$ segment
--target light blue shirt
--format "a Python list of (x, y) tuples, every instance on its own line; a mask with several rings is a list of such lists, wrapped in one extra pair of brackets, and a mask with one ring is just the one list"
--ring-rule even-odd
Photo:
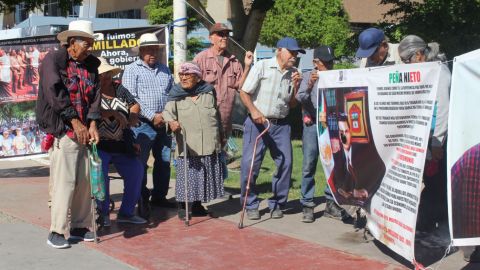
[(295, 69), (287, 69), (282, 72), (275, 57), (269, 59), (261, 60), (254, 65), (249, 73), (245, 82), (242, 88), (243, 91), (251, 95), (253, 103), (258, 110), (267, 118), (285, 118), (289, 112), (289, 103), (294, 92), (292, 80), (292, 73)]
[(173, 83), (173, 78), (168, 67), (162, 64), (158, 63), (152, 68), (146, 64), (140, 59), (126, 66), (122, 78), (122, 84), (134, 97), (141, 107), (140, 115), (152, 121), (155, 114), (163, 111), (168, 99), (168, 95)]

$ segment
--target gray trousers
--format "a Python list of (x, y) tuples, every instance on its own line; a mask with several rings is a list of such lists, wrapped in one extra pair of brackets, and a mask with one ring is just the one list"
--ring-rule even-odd
[[(277, 169), (272, 178), (272, 190), (273, 196), (268, 199), (269, 208), (273, 210), (277, 207), (281, 207), (286, 204), (291, 180), (292, 162), (291, 128), (285, 120), (280, 121), (272, 124), (269, 130), (259, 141), (257, 147), (253, 164), (253, 170), (249, 193), (247, 197), (246, 209), (257, 209), (259, 205), (256, 188), (256, 182), (267, 148), (269, 149), (271, 156), (275, 163)], [(265, 129), (265, 125), (260, 125), (254, 124), (252, 120), (248, 117), (244, 124), (243, 149), (241, 165), (241, 203), (243, 203), (253, 152), (256, 137)]]

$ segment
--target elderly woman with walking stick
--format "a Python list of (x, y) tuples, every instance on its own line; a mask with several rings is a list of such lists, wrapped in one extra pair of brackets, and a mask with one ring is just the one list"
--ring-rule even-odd
[[(167, 129), (176, 134), (177, 147), (175, 155), (177, 159), (176, 176), (176, 199), (178, 203), (178, 217), (183, 220), (188, 219), (190, 208), (192, 216), (206, 216), (209, 212), (200, 204), (223, 196), (224, 192), (223, 181), (223, 171), (219, 157), (222, 147), (225, 143), (217, 105), (214, 87), (201, 80), (202, 73), (198, 65), (192, 62), (186, 62), (181, 65), (179, 73), (180, 83), (174, 86), (170, 92), (169, 100), (163, 113), (163, 117), (168, 124)], [(186, 149), (184, 149), (184, 140), (186, 140)]]

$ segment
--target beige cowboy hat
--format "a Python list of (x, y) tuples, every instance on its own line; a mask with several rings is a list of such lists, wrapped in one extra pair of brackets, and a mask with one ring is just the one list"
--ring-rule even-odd
[(161, 47), (159, 48), (165, 47), (165, 44), (161, 43), (160, 42), (157, 37), (154, 33), (146, 33), (141, 35), (138, 41), (138, 45), (137, 47), (133, 47), (132, 50), (133, 52), (138, 54), (140, 47), (155, 46)]
[(98, 73), (101, 74), (107, 72), (112, 72), (112, 77), (113, 77), (119, 74), (122, 70), (120, 67), (118, 67), (110, 65), (106, 59), (102, 57), (98, 57), (101, 63), (99, 67), (98, 68)]
[(81, 20), (76, 20), (69, 23), (68, 30), (61, 32), (57, 35), (57, 39), (62, 43), (66, 43), (68, 38), (71, 37), (84, 37), (94, 39), (98, 38), (97, 34), (94, 34), (93, 29), (93, 25), (91, 21)]

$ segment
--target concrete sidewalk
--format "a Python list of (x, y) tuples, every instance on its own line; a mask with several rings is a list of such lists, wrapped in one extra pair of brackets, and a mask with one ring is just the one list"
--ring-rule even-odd
[[(177, 217), (174, 209), (155, 208), (149, 224), (144, 226), (119, 226), (115, 221), (115, 214), (111, 215), (113, 226), (108, 230), (101, 230), (101, 244), (78, 244), (67, 250), (57, 250), (50, 248), (45, 244), (50, 221), (47, 205), (48, 175), (48, 167), (34, 161), (22, 161), (12, 162), (2, 161), (0, 168), (0, 216), (0, 269), (53, 269), (72, 268), (93, 269), (99, 267), (106, 269), (219, 269), (379, 269), (407, 269), (411, 267), (408, 262), (397, 256), (376, 241), (366, 242), (363, 238), (363, 232), (355, 232), (351, 226), (338, 221), (322, 217), (324, 204), (317, 206), (316, 211), (317, 221), (311, 224), (300, 223), (301, 211), (298, 201), (290, 202), (282, 220), (272, 220), (264, 213), (262, 220), (254, 222), (245, 220), (246, 229), (237, 229), (240, 207), (237, 195), (231, 200), (218, 200), (211, 203), (208, 208), (219, 218), (194, 218), (187, 229)], [(477, 269), (474, 264), (467, 265), (463, 260), (461, 254), (458, 252), (444, 259), (440, 269)], [(120, 204), (123, 182), (115, 179), (110, 185), (117, 209)], [(424, 264), (428, 265), (439, 259), (443, 250), (426, 249), (432, 256), (425, 256)], [(263, 201), (260, 209), (266, 209), (266, 205)], [(425, 249), (417, 246), (417, 252)], [(173, 187), (169, 194), (173, 197)]]

